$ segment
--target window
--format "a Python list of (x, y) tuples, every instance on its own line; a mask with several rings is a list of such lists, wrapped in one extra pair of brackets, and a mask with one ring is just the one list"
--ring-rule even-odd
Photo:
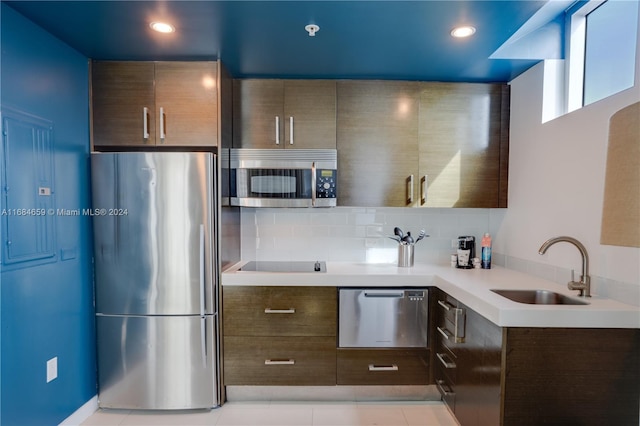
[(568, 110), (572, 111), (579, 108), (631, 87), (634, 85), (635, 74), (638, 14), (638, 0), (591, 0), (586, 2), (582, 1), (568, 11), (570, 30), (568, 52), (569, 63), (568, 82)]

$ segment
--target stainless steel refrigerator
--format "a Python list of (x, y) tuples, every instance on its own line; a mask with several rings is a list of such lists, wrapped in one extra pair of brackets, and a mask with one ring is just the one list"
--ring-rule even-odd
[(210, 408), (219, 405), (220, 385), (219, 381), (218, 282), (216, 238), (216, 156), (210, 153), (146, 152), (92, 153), (91, 160), (95, 271), (95, 290), (98, 364), (98, 399), (100, 407), (128, 409), (185, 409)]

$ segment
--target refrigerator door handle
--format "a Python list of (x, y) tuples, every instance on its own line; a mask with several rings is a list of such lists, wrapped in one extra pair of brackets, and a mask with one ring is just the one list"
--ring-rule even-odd
[(202, 316), (201, 319), (201, 357), (203, 369), (207, 367), (207, 351), (206, 346), (207, 342), (206, 333), (206, 317)]
[(200, 314), (203, 319), (206, 313), (205, 294), (205, 231), (204, 224), (200, 224), (199, 247), (199, 264), (200, 268), (199, 272), (200, 296)]
[(204, 224), (201, 224), (199, 230), (200, 230), (199, 239), (199, 253), (200, 269), (199, 273), (200, 289), (200, 306), (201, 328), (201, 359), (203, 368), (206, 368), (207, 364), (207, 351), (206, 346), (207, 342), (206, 331), (206, 319), (205, 312), (206, 314), (205, 297), (205, 231)]

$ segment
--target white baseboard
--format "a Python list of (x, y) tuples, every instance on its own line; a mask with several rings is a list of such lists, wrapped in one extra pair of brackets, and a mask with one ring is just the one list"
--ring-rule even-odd
[(88, 401), (71, 415), (61, 422), (59, 426), (78, 426), (98, 410), (98, 398), (96, 394), (93, 398)]

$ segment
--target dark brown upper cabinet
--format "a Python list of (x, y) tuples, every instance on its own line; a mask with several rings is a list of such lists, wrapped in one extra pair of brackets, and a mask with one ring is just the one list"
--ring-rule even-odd
[(187, 146), (218, 146), (218, 62), (138, 62), (94, 61), (92, 65), (92, 124), (93, 146), (102, 147)]
[(234, 79), (233, 103), (234, 107), (233, 148), (254, 148), (269, 149), (273, 148), (300, 149), (319, 148), (336, 149), (336, 82), (329, 80), (293, 80), (271, 79)]
[(380, 81), (339, 81), (338, 86), (337, 138), (339, 171), (338, 204), (343, 206), (448, 207), (507, 207), (509, 95), (508, 86), (503, 84)]
[(509, 96), (508, 86), (503, 84), (447, 83), (426, 82), (420, 84), (419, 126), (418, 132), (420, 181), (417, 205), (423, 207), (506, 207), (508, 152)]
[(413, 206), (417, 201), (415, 197), (418, 174), (418, 134), (419, 84), (415, 82), (389, 81), (352, 81), (338, 81), (337, 91), (338, 97), (337, 128), (338, 166), (338, 204), (343, 206), (376, 207), (388, 206), (397, 207)]

